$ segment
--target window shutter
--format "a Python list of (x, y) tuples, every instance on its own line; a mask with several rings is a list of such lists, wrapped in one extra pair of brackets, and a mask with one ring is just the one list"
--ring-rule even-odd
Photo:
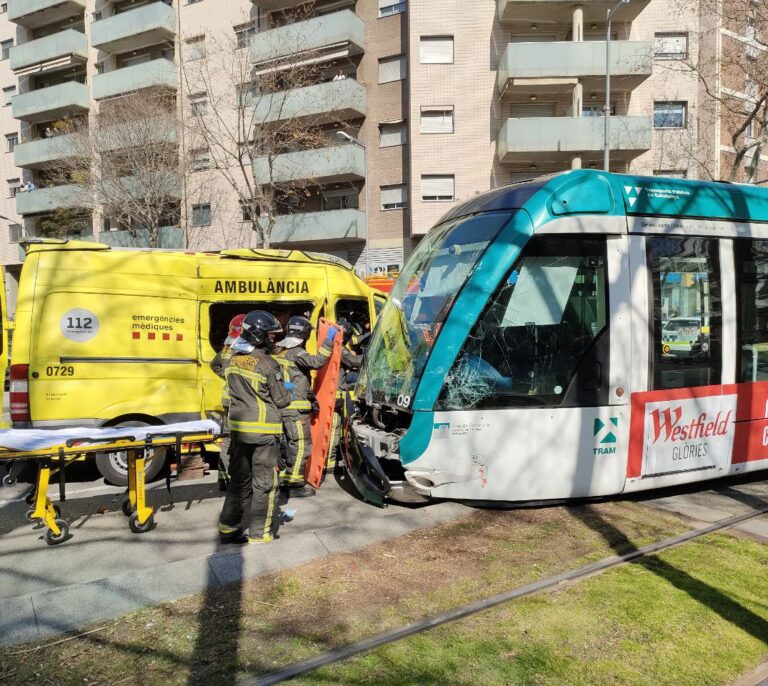
[(510, 105), (510, 118), (516, 118), (541, 117), (554, 117), (556, 112), (556, 104), (549, 102), (532, 104), (530, 103), (514, 103)]
[(406, 75), (405, 60), (405, 56), (399, 54), (398, 56), (385, 58), (379, 60), (379, 83), (384, 83), (401, 80), (405, 79)]
[(381, 206), (407, 203), (407, 186), (403, 183), (402, 185), (384, 186), (381, 187)]
[(453, 133), (453, 109), (445, 109), (423, 110), (421, 113), (421, 121), (420, 132), (425, 134), (448, 133)]
[(422, 177), (422, 199), (436, 198), (445, 199), (453, 199), (454, 195), (454, 175), (426, 175)]
[(406, 126), (402, 123), (396, 124), (380, 124), (380, 147), (403, 146), (407, 141), (407, 131)]
[(420, 43), (420, 62), (428, 64), (431, 63), (453, 63), (454, 59), (454, 41), (453, 36), (439, 36), (435, 37), (422, 37)]

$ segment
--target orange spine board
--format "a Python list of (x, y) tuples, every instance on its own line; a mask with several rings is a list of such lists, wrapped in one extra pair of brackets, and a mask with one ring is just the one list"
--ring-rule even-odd
[[(311, 418), (312, 451), (305, 465), (305, 481), (317, 489), (322, 482), (328, 449), (330, 444), (341, 361), (342, 343), (342, 334), (340, 330), (335, 336), (332, 353), (329, 362), (322, 367), (316, 374), (313, 388), (319, 407), (319, 412)], [(328, 329), (336, 324), (322, 317), (318, 323), (318, 349), (326, 338)]]

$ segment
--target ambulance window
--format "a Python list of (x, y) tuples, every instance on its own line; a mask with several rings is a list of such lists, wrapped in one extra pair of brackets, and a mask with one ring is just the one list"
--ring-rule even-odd
[(371, 328), (369, 304), (367, 299), (343, 299), (337, 301), (335, 307), (335, 316), (337, 321), (342, 318), (346, 319), (359, 327), (362, 333), (369, 332)]
[(646, 254), (652, 296), (651, 341), (651, 390), (657, 390), (703, 386), (721, 383), (721, 306), (719, 276), (718, 242), (711, 239), (656, 236), (646, 238)]
[(217, 351), (221, 349), (228, 334), (229, 324), (232, 318), (239, 314), (245, 314), (254, 310), (264, 310), (273, 314), (285, 329), (289, 318), (296, 315), (310, 318), (315, 308), (315, 304), (309, 301), (297, 302), (273, 302), (241, 302), (211, 303), (209, 310), (209, 342), (212, 348)]
[(375, 314), (378, 319), (386, 303), (386, 297), (379, 296), (374, 294), (374, 304)]
[(595, 406), (607, 404), (609, 341), (605, 238), (539, 236), (530, 240), (519, 259), (502, 281), (466, 340), (445, 382), (437, 407), (442, 410), (463, 410), (480, 408), (542, 406)]
[(738, 380), (742, 382), (761, 381), (768, 381), (768, 241), (742, 239), (734, 242), (735, 258), (735, 273), (739, 275), (738, 282), (738, 343), (739, 357)]

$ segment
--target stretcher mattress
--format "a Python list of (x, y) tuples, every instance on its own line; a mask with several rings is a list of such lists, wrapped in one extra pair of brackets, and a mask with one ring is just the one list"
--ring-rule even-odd
[(19, 451), (33, 451), (65, 445), (69, 439), (89, 439), (90, 441), (107, 442), (123, 439), (132, 438), (137, 442), (143, 442), (149, 434), (174, 434), (178, 433), (186, 435), (211, 433), (218, 436), (221, 427), (213, 420), (197, 420), (154, 426), (93, 428), (95, 427), (76, 427), (52, 429), (13, 429), (0, 431), (0, 449)]

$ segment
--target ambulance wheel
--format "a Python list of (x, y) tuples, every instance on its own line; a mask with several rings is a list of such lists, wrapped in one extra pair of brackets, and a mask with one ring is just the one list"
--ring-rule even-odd
[[(108, 483), (119, 486), (128, 486), (128, 461), (126, 451), (115, 451), (96, 455), (96, 465), (101, 475)], [(162, 456), (145, 463), (145, 480), (149, 481), (159, 474), (163, 467), (164, 461)], [(123, 427), (141, 427), (154, 426), (149, 421), (131, 420), (110, 425), (110, 428)]]
[(60, 544), (68, 538), (69, 534), (69, 530), (67, 522), (62, 519), (56, 519), (55, 522), (60, 530), (60, 534), (56, 534), (50, 529), (46, 530), (45, 537), (46, 543), (51, 546)]
[(134, 512), (130, 515), (129, 524), (130, 529), (134, 533), (144, 533), (149, 531), (154, 528), (154, 514), (150, 514), (147, 520), (141, 525), (138, 521), (138, 512)]
[(129, 498), (127, 497), (122, 500), (121, 506), (121, 511), (126, 517), (130, 517), (134, 511), (134, 507), (131, 503)]

